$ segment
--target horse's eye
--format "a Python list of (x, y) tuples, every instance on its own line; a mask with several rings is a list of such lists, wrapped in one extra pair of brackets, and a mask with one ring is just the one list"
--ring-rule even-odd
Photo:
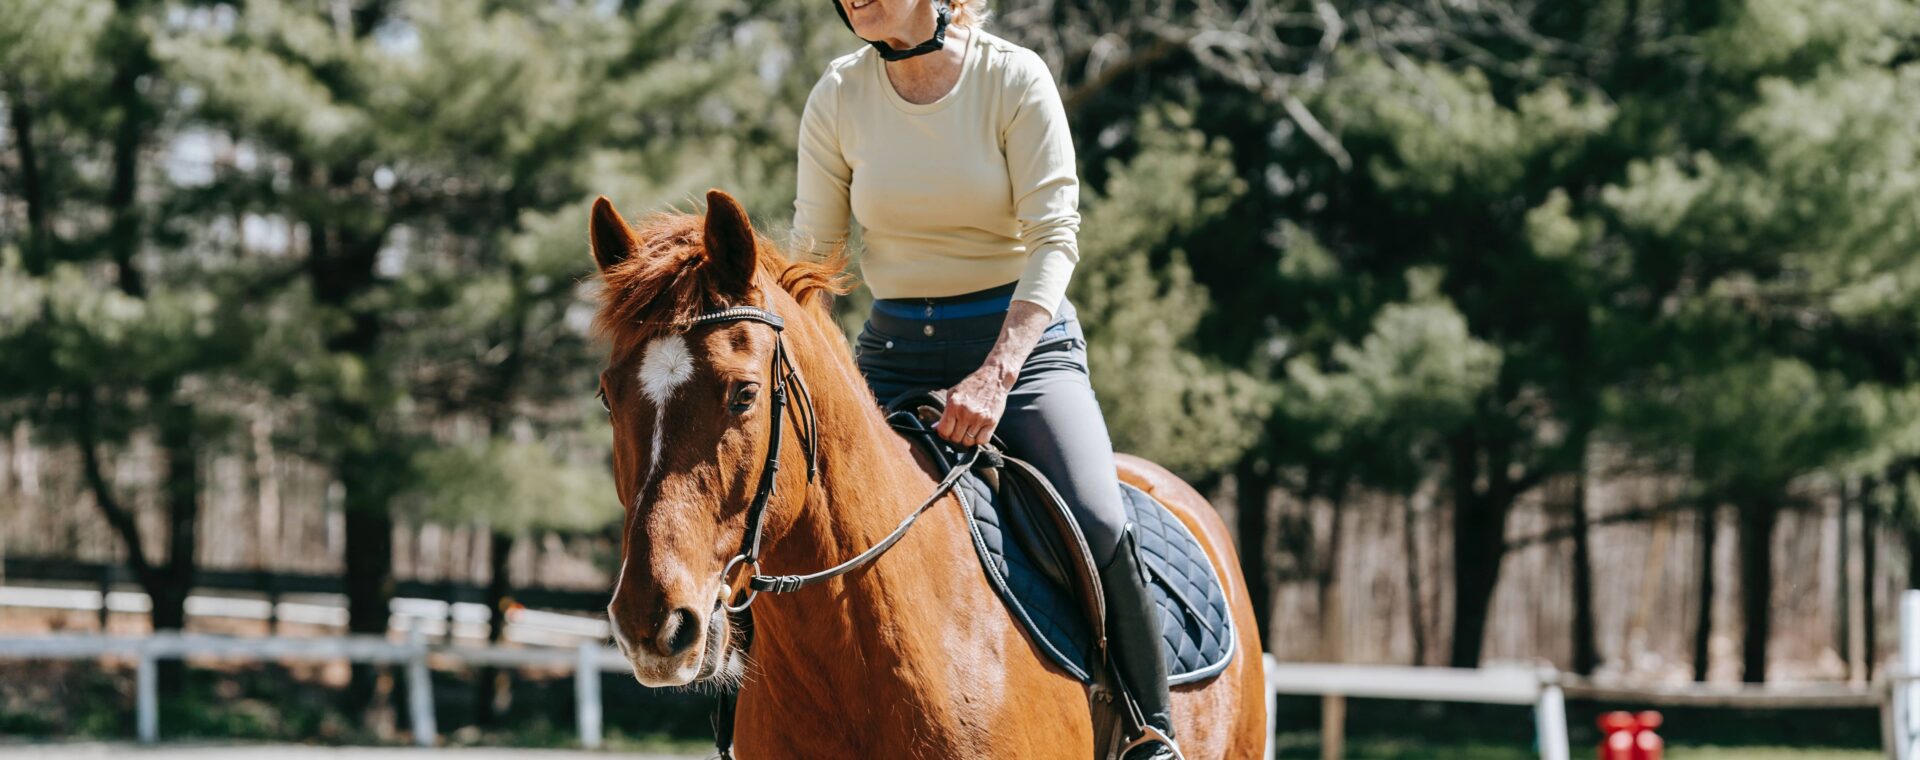
[(752, 408), (758, 397), (759, 385), (754, 383), (747, 383), (740, 386), (735, 390), (730, 401), (730, 406), (733, 412), (737, 414), (744, 413)]
[(596, 390), (596, 396), (605, 410), (610, 414), (611, 412), (610, 402), (605, 391), (604, 384)]

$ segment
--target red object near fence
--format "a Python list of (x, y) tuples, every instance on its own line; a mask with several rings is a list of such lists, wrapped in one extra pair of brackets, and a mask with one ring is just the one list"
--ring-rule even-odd
[(1598, 760), (1662, 760), (1664, 753), (1664, 741), (1655, 731), (1664, 722), (1660, 713), (1653, 711), (1634, 713), (1623, 711), (1614, 711), (1603, 714), (1598, 721), (1603, 734), (1598, 750)]

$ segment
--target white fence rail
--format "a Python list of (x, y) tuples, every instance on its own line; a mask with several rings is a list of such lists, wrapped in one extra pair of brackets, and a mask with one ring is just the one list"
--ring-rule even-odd
[(112, 656), (132, 658), (136, 663), (136, 733), (140, 743), (153, 743), (159, 738), (157, 664), (160, 659), (209, 658), (252, 660), (345, 660), (358, 663), (403, 665), (406, 671), (408, 704), (414, 741), (420, 746), (432, 746), (438, 741), (430, 676), (433, 666), (479, 665), (569, 667), (575, 671), (577, 727), (583, 746), (596, 749), (602, 742), (600, 672), (628, 672), (629, 666), (619, 654), (597, 642), (585, 642), (574, 648), (512, 648), (429, 645), (417, 630), (404, 643), (373, 636), (314, 638), (246, 638), (197, 634), (160, 633), (139, 637), (76, 635), (0, 637), (0, 658), (89, 660)]
[[(1565, 709), (1566, 694), (1606, 701), (1773, 709), (1882, 706), (1888, 755), (1899, 760), (1920, 760), (1920, 682), (1906, 665), (1888, 672), (1877, 687), (1740, 687), (1700, 685), (1678, 688), (1650, 689), (1597, 685), (1570, 678), (1550, 668), (1497, 667), (1464, 669), (1279, 662), (1268, 654), (1264, 657), (1268, 723), (1267, 758), (1274, 757), (1276, 695), (1311, 695), (1334, 701), (1348, 697), (1515, 705), (1533, 707), (1539, 753), (1544, 760), (1570, 760)], [(627, 673), (630, 667), (618, 653), (595, 640), (571, 648), (535, 647), (517, 648), (430, 644), (416, 627), (404, 642), (373, 636), (310, 638), (255, 638), (162, 632), (151, 636), (57, 635), (0, 638), (0, 658), (88, 660), (110, 657), (132, 658), (136, 665), (136, 734), (143, 744), (159, 740), (157, 660), (199, 658), (254, 661), (327, 660), (405, 666), (413, 738), (420, 747), (437, 744), (431, 669), (467, 666), (568, 668), (574, 671), (577, 730), (583, 747), (598, 748), (603, 742), (601, 672)], [(1908, 591), (1901, 608), (1901, 662), (1920, 662), (1920, 591)]]
[[(345, 597), (334, 594), (291, 594), (297, 601), (214, 594), (192, 594), (184, 601), (188, 617), (267, 621), (342, 628), (348, 623)], [(429, 636), (454, 636), (471, 639), (486, 639), (491, 612), (486, 605), (466, 602), (452, 603), (436, 599), (397, 597), (390, 602), (393, 630), (409, 632), (417, 628)], [(103, 595), (99, 590), (69, 587), (0, 585), (0, 607), (147, 614), (152, 604), (145, 593), (138, 591), (113, 591)], [(610, 634), (605, 620), (585, 615), (517, 608), (508, 611), (507, 641), (539, 646), (574, 646), (582, 639), (606, 639)]]
[[(1504, 668), (1466, 669), (1420, 667), (1279, 663), (1268, 654), (1266, 665), (1267, 688), (1269, 693), (1269, 722), (1273, 722), (1274, 694), (1309, 695), (1336, 698), (1352, 697), (1533, 706), (1540, 757), (1546, 760), (1570, 760), (1564, 694), (1559, 684), (1559, 673), (1551, 669)], [(1271, 729), (1267, 757), (1273, 758)], [(1327, 736), (1322, 741), (1339, 741), (1338, 737)]]

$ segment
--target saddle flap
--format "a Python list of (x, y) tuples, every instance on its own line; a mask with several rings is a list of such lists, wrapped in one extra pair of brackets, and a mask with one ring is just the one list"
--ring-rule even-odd
[(1018, 541), (1024, 532), (1033, 536), (1027, 540), (1045, 544), (1045, 549), (1034, 554), (1052, 559), (1061, 577), (1054, 579), (1070, 590), (1082, 604), (1092, 629), (1092, 638), (1099, 656), (1104, 659), (1106, 645), (1104, 599), (1098, 568), (1083, 534), (1068, 505), (1041, 472), (1023, 460), (1005, 457), (1006, 486), (1000, 489), (1002, 503), (1011, 503), (1009, 520), (1016, 523), (1013, 533)]
[[(1080, 602), (1092, 628), (1090, 645), (1104, 659), (1105, 637), (1104, 598), (1093, 557), (1070, 507), (1041, 472), (1026, 462), (1000, 452), (997, 438), (985, 447), (974, 473), (984, 482), (994, 508), (1002, 515), (1003, 529), (1020, 545), (1042, 576), (1072, 594)], [(895, 430), (924, 449), (939, 463), (943, 473), (961, 460), (961, 449), (937, 436), (932, 429), (945, 410), (946, 390), (911, 390), (886, 403), (888, 417)]]
[(995, 488), (996, 493), (1001, 494), (998, 503), (1005, 518), (1002, 527), (1031, 559), (1035, 568), (1050, 582), (1065, 588), (1078, 590), (1076, 584), (1070, 581), (1068, 545), (1054, 521), (1040, 503), (1045, 500), (1026, 497), (1029, 489), (1023, 488), (1011, 492)]

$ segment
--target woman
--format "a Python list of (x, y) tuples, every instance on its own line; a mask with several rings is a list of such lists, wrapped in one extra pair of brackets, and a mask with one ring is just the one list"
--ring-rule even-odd
[[(1066, 116), (1051, 74), (1037, 54), (983, 31), (984, 0), (835, 0), (843, 21), (871, 46), (833, 60), (809, 97), (801, 123), (794, 230), (802, 241), (827, 247), (844, 243), (852, 217), (864, 227), (863, 277), (877, 299), (857, 343), (860, 370), (882, 403), (908, 390), (950, 387), (947, 410), (935, 431), (961, 446), (983, 443), (997, 433), (1010, 452), (1040, 468), (1075, 510), (1106, 587), (1110, 651), (1119, 673), (1152, 725), (1171, 738), (1172, 727), (1159, 624), (1125, 515), (1109, 435), (1088, 379), (1084, 337), (1064, 290), (1077, 260), (1078, 180)], [(1128, 755), (1128, 760), (1174, 757), (1172, 747), (1147, 742)]]

